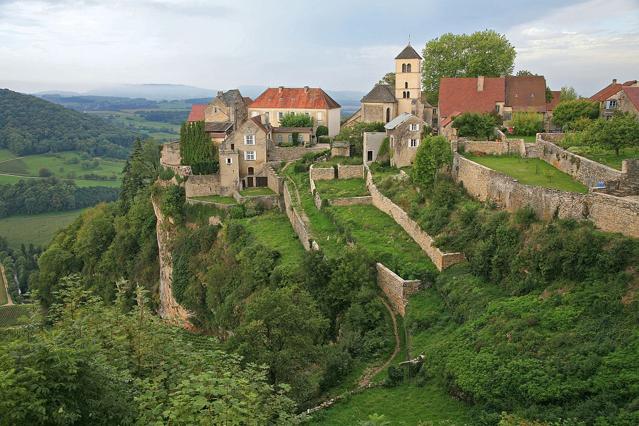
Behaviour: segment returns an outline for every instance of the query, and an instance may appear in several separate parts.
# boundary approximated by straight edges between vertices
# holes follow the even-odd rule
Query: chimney
[[[477,79],[477,90],[478,92],[482,92],[484,89],[484,76],[478,76]]]
[[[307,93],[308,93],[309,87],[310,86],[304,86],[304,92]]]
[[[612,84],[617,84],[617,79],[615,78],[616,79],[612,79]]]
[[[284,87],[283,86],[279,86],[278,90],[278,94],[279,93],[281,94],[283,90]]]

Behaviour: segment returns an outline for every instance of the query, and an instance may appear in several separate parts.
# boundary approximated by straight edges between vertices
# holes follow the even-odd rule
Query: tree
[[[581,118],[596,119],[599,115],[599,103],[584,99],[576,99],[574,100],[562,101],[554,108],[552,120],[557,125],[563,127],[572,122]]]
[[[523,76],[534,76],[537,74],[533,74],[531,71],[527,70],[520,70],[514,75],[518,77]]]
[[[629,113],[617,113],[609,120],[601,118],[597,120],[585,130],[584,136],[584,140],[587,144],[599,146],[606,149],[611,149],[615,151],[616,156],[619,156],[622,148],[634,146],[639,146],[639,122],[633,114]]]
[[[482,139],[489,139],[493,137],[495,132],[495,127],[499,124],[498,116],[495,114],[463,113],[455,118],[452,125],[453,128],[457,129],[458,136]]]
[[[351,126],[345,127],[341,127],[340,133],[335,138],[336,141],[345,141],[349,142],[351,151],[351,156],[361,156],[363,148],[363,136],[364,132],[380,132],[384,131],[384,123],[380,122],[372,122],[368,123],[357,123]]]
[[[286,113],[280,120],[280,127],[292,127],[294,128],[299,127],[313,127],[313,119],[309,116],[311,115],[291,113]]]
[[[578,99],[579,96],[574,88],[570,86],[563,86],[561,88],[560,101],[566,101]]]
[[[191,166],[193,174],[212,174],[217,172],[219,168],[219,154],[217,149],[205,132],[205,126],[203,121],[189,123],[184,123],[181,128],[180,135],[180,151],[182,164]]]
[[[505,36],[492,30],[485,30],[468,35],[464,34],[459,35],[448,33],[427,42],[423,51],[423,88],[427,95],[427,99],[432,105],[437,104],[440,79],[444,77],[474,77],[481,76],[496,77],[502,75],[510,75],[513,70],[516,53],[514,48]]]
[[[534,135],[538,132],[544,131],[543,115],[535,112],[514,112],[511,124],[514,129],[515,134],[523,136],[530,135]]]
[[[316,131],[315,136],[319,138],[319,137],[324,136],[328,136],[329,132],[329,130],[327,126],[321,125],[317,127]]]
[[[390,73],[386,73],[379,81],[379,84],[386,84],[394,88],[396,83],[396,76],[394,72],[388,72]]]
[[[412,172],[412,178],[423,190],[427,190],[435,182],[437,174],[443,167],[448,166],[452,163],[452,153],[450,145],[444,136],[426,136],[422,141],[417,151]]]

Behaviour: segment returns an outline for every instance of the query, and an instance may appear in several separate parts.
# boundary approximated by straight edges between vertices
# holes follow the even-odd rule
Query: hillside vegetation
[[[89,153],[94,156],[108,156],[125,159],[136,136],[133,132],[116,128],[99,118],[68,109],[36,97],[15,92],[5,89],[0,89],[0,146],[20,155],[77,150]]]

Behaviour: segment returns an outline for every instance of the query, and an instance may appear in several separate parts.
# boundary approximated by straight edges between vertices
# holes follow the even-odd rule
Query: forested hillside
[[[0,147],[6,148],[19,155],[23,155],[74,150],[86,152],[93,156],[108,156],[118,158],[126,158],[135,138],[135,134],[131,131],[117,128],[99,118],[68,109],[36,97],[19,93],[6,89],[0,89]]]

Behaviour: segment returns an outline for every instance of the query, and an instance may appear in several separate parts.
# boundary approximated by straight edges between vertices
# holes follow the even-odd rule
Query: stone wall
[[[605,194],[595,193],[584,194],[567,192],[522,184],[509,177],[454,153],[453,175],[456,182],[461,183],[470,195],[482,201],[490,200],[502,208],[511,212],[530,205],[540,219],[549,220],[555,218],[589,219],[599,228],[608,232],[619,232],[625,235],[639,238],[639,200],[628,197],[617,197]]]
[[[189,166],[181,166],[181,157],[178,142],[173,142],[162,145],[160,161],[161,166],[165,168],[173,170],[176,175],[183,176],[188,176],[192,174],[191,167]]]
[[[389,269],[380,263],[376,263],[377,275],[377,281],[379,285],[396,311],[403,317],[405,314],[405,310],[408,303],[408,297],[416,292],[420,289],[421,283],[419,280],[405,280]]]
[[[278,175],[270,164],[265,167],[265,175],[267,178],[267,184],[270,189],[277,194],[281,195],[283,191],[284,178]]]
[[[501,141],[475,141],[460,139],[457,143],[458,147],[469,153],[478,154],[498,155],[513,154],[524,156],[526,155],[526,148],[523,140]]]
[[[326,150],[330,150],[330,144],[317,144],[310,147],[281,147],[275,146],[268,149],[268,161],[292,161],[300,159],[307,153],[311,152],[318,153]]]
[[[363,205],[368,205],[372,204],[372,196],[359,196],[357,197],[338,198],[327,201],[330,206],[342,206]]]
[[[374,184],[371,172],[367,170],[366,184],[371,195],[372,203],[377,208],[390,216],[405,230],[430,258],[439,271],[447,268],[466,259],[463,253],[445,253],[435,246],[433,238],[421,229],[419,225],[409,217],[407,213],[379,191]]]
[[[280,206],[280,200],[279,196],[275,195],[264,195],[248,196],[244,196],[237,192],[233,192],[232,196],[239,204],[243,204],[249,206],[255,206],[260,205],[266,209],[272,209]]]
[[[283,199],[285,212],[293,228],[304,248],[307,251],[312,249],[316,250],[320,248],[312,238],[310,232],[305,222],[300,214],[295,207],[288,187],[288,183],[284,181],[283,190]]]
[[[216,175],[197,175],[189,176],[185,184],[186,198],[199,196],[220,195],[231,195],[229,194],[225,194],[224,188],[220,184],[220,177],[217,173]]]
[[[315,167],[315,165],[311,165],[309,169],[309,176],[311,180],[331,180],[335,178],[335,169],[332,167],[325,168]]]
[[[337,178],[339,179],[364,178],[364,169],[363,165],[344,165],[338,164],[337,169]]]

